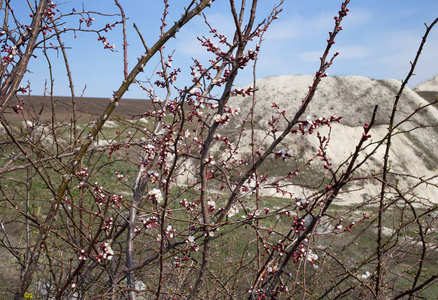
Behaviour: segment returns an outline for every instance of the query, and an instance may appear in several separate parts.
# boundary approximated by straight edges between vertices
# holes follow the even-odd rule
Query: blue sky
[[[425,30],[424,22],[430,24],[438,15],[438,1],[434,0],[365,0],[352,0],[349,6],[350,12],[342,25],[344,29],[337,37],[333,50],[341,52],[328,72],[332,76],[360,75],[378,79],[403,79],[406,75]],[[334,22],[333,18],[339,9],[341,0],[317,0],[299,1],[285,0],[283,11],[265,35],[257,65],[257,78],[280,75],[314,74],[319,64],[319,59],[325,47],[329,31],[333,29]],[[110,97],[113,91],[117,89],[123,79],[122,44],[121,25],[117,27],[106,35],[109,42],[116,45],[117,52],[104,50],[95,33],[86,33],[78,32],[76,40],[72,32],[65,34],[63,38],[65,45],[69,47],[68,53],[75,86],[76,95],[84,94],[89,97]],[[143,47],[132,24],[136,22],[148,44],[152,45],[159,35],[159,27],[163,4],[162,0],[120,0],[128,18],[128,52],[130,69],[136,63],[137,59],[143,52]],[[202,49],[195,37],[209,34],[202,17],[197,17],[188,25],[166,47],[167,54],[174,52],[173,66],[182,68],[183,73],[177,81],[179,88],[189,84],[189,67],[195,57],[206,65],[212,57]],[[438,74],[438,26],[430,35],[417,68],[416,75],[411,80],[408,86],[413,87]],[[217,0],[204,12],[212,25],[228,36],[232,36],[233,24],[226,0]],[[33,95],[43,94],[45,80],[49,81],[49,70],[45,59],[41,52],[37,51],[37,58],[33,59],[29,66],[32,73],[27,74],[22,85],[30,81]],[[119,13],[112,0],[72,0],[57,7],[63,12],[70,12],[73,6],[79,12],[83,7],[89,11],[98,11],[110,14]],[[48,51],[55,80],[54,87],[54,95],[69,95],[68,83],[62,57],[55,50]],[[182,0],[170,0],[170,12],[167,23],[172,24],[180,15],[181,9],[190,1]],[[262,21],[277,1],[271,0],[259,0],[258,22]],[[252,81],[252,69],[242,72],[235,83],[244,87]],[[119,18],[94,15],[95,20],[92,28],[98,28],[100,24],[112,23]],[[154,74],[157,64],[157,60],[151,62],[146,71],[138,80],[145,81]],[[147,98],[139,87],[132,87],[125,97],[130,98]],[[78,16],[68,18],[66,26],[78,26]],[[23,8],[19,13],[26,17],[30,13]],[[23,7],[26,1],[21,0]]]

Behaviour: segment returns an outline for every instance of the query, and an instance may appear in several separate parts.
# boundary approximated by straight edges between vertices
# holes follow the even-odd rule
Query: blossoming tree
[[[3,153],[0,172],[1,188],[1,257],[9,261],[6,266],[15,270],[9,276],[9,284],[0,286],[3,296],[18,299],[37,297],[52,299],[220,299],[255,299],[309,297],[399,298],[419,294],[436,280],[437,276],[428,272],[424,261],[437,255],[431,231],[437,226],[436,205],[413,205],[409,190],[400,190],[390,177],[388,154],[383,158],[383,172],[356,179],[354,174],[379,148],[390,149],[391,139],[400,125],[393,123],[399,98],[415,67],[417,55],[395,101],[388,134],[379,141],[370,141],[376,110],[359,136],[355,152],[345,159],[343,172],[333,165],[327,153],[330,134],[324,136],[317,131],[341,121],[341,117],[306,118],[306,109],[338,53],[332,53],[331,48],[342,29],[341,23],[348,13],[349,0],[341,3],[312,84],[299,107],[288,113],[273,103],[278,113],[265,117],[271,121],[262,135],[257,131],[253,113],[256,108],[257,87],[237,88],[234,82],[241,69],[253,67],[255,77],[257,56],[262,46],[263,36],[281,12],[281,2],[271,8],[264,20],[257,20],[258,1],[229,1],[228,5],[234,21],[234,34],[229,38],[210,24],[207,13],[203,15],[210,37],[199,36],[197,40],[212,58],[205,62],[194,57],[190,70],[190,86],[179,86],[176,81],[182,70],[172,65],[174,53],[164,47],[187,23],[210,7],[214,10],[217,0],[187,1],[180,18],[169,27],[167,17],[172,1],[164,0],[159,39],[144,49],[135,66],[129,71],[126,32],[127,17],[120,2],[114,1],[120,12],[116,21],[101,28],[93,28],[94,18],[107,18],[102,12],[73,11],[69,13],[62,12],[62,6],[46,0],[33,3],[20,2],[32,11],[30,24],[26,25],[14,15],[13,1],[0,1],[3,16],[0,109],[3,132],[0,138]],[[97,34],[105,50],[115,50],[104,33],[118,26],[122,27],[124,39],[124,80],[97,117],[90,120],[79,119],[78,104],[63,36],[69,32],[90,31]],[[54,109],[49,120],[42,117],[43,109],[23,100],[21,94],[29,92],[29,87],[20,86],[29,62],[39,48],[61,50],[71,87],[71,103],[68,118],[58,119]],[[358,217],[352,213],[362,208],[332,209],[341,190],[352,180],[371,179],[382,182],[381,192],[370,205],[378,205]],[[293,150],[283,146],[284,141],[313,133],[319,141],[319,148],[312,158],[272,178],[266,162],[270,159],[281,161],[294,160]],[[124,99],[125,92],[131,85],[138,85],[149,100],[149,108],[127,121],[113,118],[113,112]],[[322,160],[322,179],[309,184],[316,191],[306,199],[287,193],[286,185],[309,186],[298,179],[316,157]],[[347,259],[350,254],[361,247],[354,242],[368,237],[373,224],[377,224],[377,236],[359,258]],[[382,221],[392,208],[399,216],[390,238],[382,235]],[[160,60],[154,79],[140,80],[154,57]],[[245,116],[235,104],[236,97],[246,97],[251,108]],[[250,153],[238,153],[245,131],[249,133]],[[61,28],[64,18],[79,17],[80,27]],[[260,192],[269,186],[288,198],[268,197]],[[119,123],[116,129],[109,131],[103,126],[114,119]],[[400,268],[403,258],[415,261],[406,269]],[[10,118],[17,115],[24,121],[21,126]],[[427,27],[421,48],[435,22]],[[419,184],[433,184],[433,179],[422,179]],[[416,234],[408,234],[404,229],[413,227]],[[412,111],[413,115],[425,109],[427,105]],[[141,29],[137,28],[139,38],[143,40]],[[396,195],[388,200],[389,190]],[[49,92],[48,102],[54,98]]]

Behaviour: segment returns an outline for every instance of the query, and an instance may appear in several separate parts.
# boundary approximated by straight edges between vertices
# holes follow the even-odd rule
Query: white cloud
[[[290,17],[284,20],[279,20],[273,23],[267,32],[265,36],[267,40],[281,40],[305,37],[311,37],[322,33],[327,32],[333,27],[333,20],[329,13],[325,12],[311,18],[306,18],[302,16],[298,16]]]

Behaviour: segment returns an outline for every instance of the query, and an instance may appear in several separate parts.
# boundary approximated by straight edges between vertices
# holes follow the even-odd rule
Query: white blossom
[[[239,211],[237,206],[235,205],[233,205],[228,212],[228,217],[232,217],[238,213]]]
[[[149,196],[157,201],[157,203],[161,203],[163,201],[163,197],[161,192],[158,188],[154,188],[154,189],[148,191],[148,194]]]

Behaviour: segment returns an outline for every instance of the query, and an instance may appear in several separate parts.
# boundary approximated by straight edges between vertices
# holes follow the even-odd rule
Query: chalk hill
[[[342,116],[341,124],[333,124],[327,152],[333,163],[333,169],[345,167],[340,164],[353,152],[363,132],[363,125],[371,120],[374,107],[378,105],[376,124],[372,130],[372,142],[378,141],[387,134],[390,115],[395,97],[401,84],[398,80],[376,80],[360,76],[324,77],[314,99],[300,120],[305,121],[308,115],[313,120],[319,117]],[[436,106],[428,106],[412,117],[412,112],[428,103],[411,89],[405,88],[398,107],[394,125],[407,118],[411,120],[399,127],[400,131],[407,133],[394,135],[390,152],[391,172],[428,177],[438,175],[438,154],[435,150],[438,146],[438,111]],[[286,118],[291,119],[304,98],[313,80],[312,76],[278,76],[257,80],[255,86],[257,91],[254,118],[256,122],[256,145],[261,148],[274,139],[265,135],[271,128],[268,122],[279,115],[280,111],[284,109]],[[281,148],[290,150],[298,161],[311,158],[316,153],[319,144],[315,133],[311,135],[293,135],[287,138],[277,150]],[[339,199],[351,202],[357,202],[368,200],[379,192],[380,183],[370,180],[364,184],[352,185],[347,188],[357,192],[345,194]],[[367,162],[356,175],[365,176],[382,171],[382,159],[384,155],[384,147],[380,147],[374,157]],[[241,108],[240,118],[250,119],[248,115],[252,102],[251,97],[236,96],[231,99],[230,104]],[[417,188],[411,192],[437,201],[435,187],[425,185]],[[250,129],[241,134],[240,153],[249,153],[251,149]],[[415,180],[407,179],[400,183],[400,187],[405,188],[414,184]],[[316,159],[313,165],[316,173],[324,169]],[[276,168],[282,168],[281,164],[272,160],[267,164]],[[277,127],[280,131],[285,127],[286,121],[282,118]],[[323,135],[328,135],[328,127],[317,129]],[[375,145],[369,145],[363,153],[371,153]],[[300,193],[300,189],[289,187],[291,192]],[[294,166],[285,163],[284,168],[290,168]],[[230,128],[238,126],[236,121]],[[276,104],[280,109],[273,107],[272,103]],[[432,126],[420,129],[420,126]],[[231,129],[224,128],[225,133]]]
[[[417,92],[420,91],[429,91],[438,92],[438,75],[437,75],[432,78],[422,83],[413,89]]]

